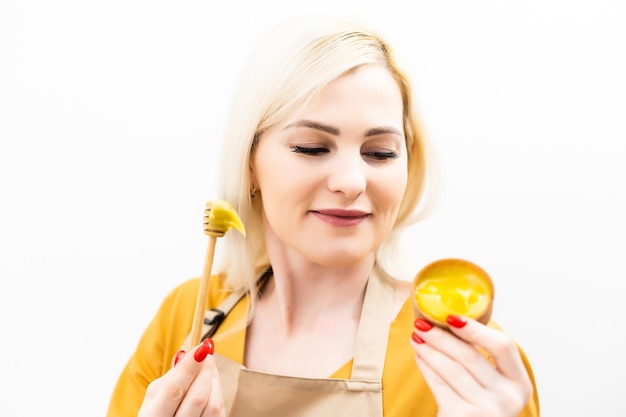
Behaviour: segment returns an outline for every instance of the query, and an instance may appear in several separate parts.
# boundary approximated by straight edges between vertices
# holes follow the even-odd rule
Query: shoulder
[[[147,331],[148,339],[152,345],[161,344],[164,351],[164,360],[169,362],[183,343],[190,332],[195,310],[201,278],[193,278],[182,282],[171,290],[163,300],[157,313]],[[206,309],[217,307],[230,292],[225,281],[225,277],[221,275],[213,275],[209,282],[209,293]]]
[[[186,309],[193,311],[202,278],[197,277],[186,280],[175,287],[168,293],[163,302],[163,305],[177,306],[181,305]],[[207,308],[212,308],[219,304],[232,290],[228,285],[224,274],[212,275],[209,281],[209,295]]]
[[[155,324],[160,328],[162,333],[180,332],[175,339],[186,337],[191,325],[195,311],[195,306],[197,301],[201,278],[193,278],[182,282],[172,289],[164,298],[154,319]],[[209,291],[206,308],[208,309],[217,307],[230,292],[226,283],[224,275],[213,275],[209,282]]]

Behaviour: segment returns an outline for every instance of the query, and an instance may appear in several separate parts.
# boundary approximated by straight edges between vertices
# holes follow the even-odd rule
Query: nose
[[[338,155],[333,161],[328,178],[328,187],[331,192],[343,194],[347,199],[353,199],[357,197],[366,190],[367,182],[367,166],[359,151],[351,154]]]

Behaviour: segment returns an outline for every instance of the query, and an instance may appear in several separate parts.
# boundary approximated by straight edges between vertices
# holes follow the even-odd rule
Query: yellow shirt
[[[135,417],[143,400],[148,384],[168,371],[172,364],[172,360],[189,334],[200,280],[196,278],[182,283],[165,298],[155,316],[144,332],[133,355],[129,359],[119,378],[112,394],[107,417]],[[436,415],[437,407],[429,388],[421,376],[414,359],[414,352],[409,342],[413,329],[414,318],[411,303],[408,298],[390,326],[388,344],[382,381],[383,391],[383,411],[385,417],[432,417]],[[227,316],[214,337],[215,351],[243,365],[245,338],[245,326],[240,326],[248,311],[248,302],[244,299],[237,304]],[[216,308],[229,293],[223,278],[215,275],[211,280],[207,308]],[[535,387],[533,396],[518,417],[539,417],[539,402],[531,366],[524,352],[520,349],[523,361]],[[350,378],[352,364],[351,360],[335,372],[330,378]]]

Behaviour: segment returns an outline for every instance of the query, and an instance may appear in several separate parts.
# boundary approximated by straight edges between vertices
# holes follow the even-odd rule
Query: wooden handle
[[[204,314],[206,309],[208,296],[209,282],[211,276],[212,266],[217,236],[213,235],[209,235],[209,241],[206,254],[203,275],[201,279],[200,285],[197,298],[192,326],[190,343],[189,348],[193,347],[200,343],[202,328],[203,328]]]

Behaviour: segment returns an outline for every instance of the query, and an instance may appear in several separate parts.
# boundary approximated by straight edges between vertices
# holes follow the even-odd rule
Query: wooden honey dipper
[[[204,233],[209,236],[209,240],[205,258],[204,268],[197,297],[191,333],[190,347],[196,345],[200,342],[203,323],[207,300],[213,260],[217,238],[224,236],[227,231],[231,229],[236,229],[245,236],[245,228],[239,216],[233,208],[231,204],[223,200],[211,200],[206,203],[204,215]]]

